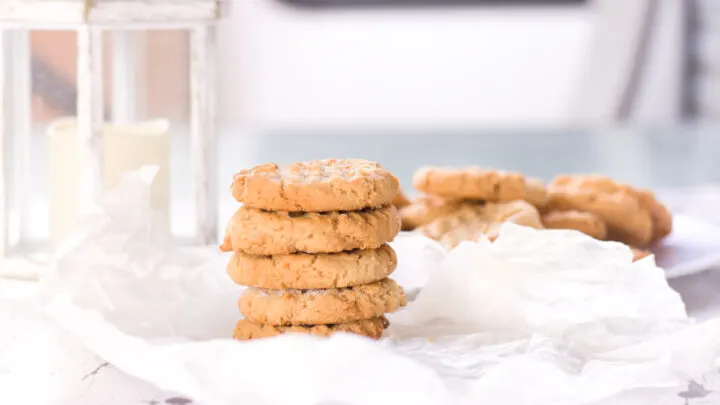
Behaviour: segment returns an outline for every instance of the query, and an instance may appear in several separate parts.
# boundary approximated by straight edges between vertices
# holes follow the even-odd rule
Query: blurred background
[[[366,128],[395,129],[553,128],[593,124],[611,125],[617,122],[669,124],[692,119],[720,118],[720,4],[712,0],[462,1],[442,0],[255,0],[231,1],[230,16],[219,24],[220,122],[231,128],[274,130],[334,130]],[[183,87],[188,72],[187,35],[180,31],[133,32],[143,40],[136,52],[136,90],[146,115],[180,119],[188,117],[188,89]],[[35,109],[37,120],[47,120],[74,112],[75,40],[72,31],[32,32]],[[112,89],[108,88],[107,106],[112,109]],[[108,50],[114,45],[108,37]]]
[[[720,182],[720,169],[715,162],[720,146],[720,2],[711,0],[268,0],[228,0],[228,15],[217,24],[218,72],[218,223],[222,223],[236,207],[225,188],[236,169],[268,161],[284,162],[327,157],[362,157],[379,161],[395,172],[411,195],[412,172],[423,164],[462,165],[474,164],[520,171],[549,180],[560,172],[600,172],[637,185],[658,189]],[[105,114],[108,121],[166,118],[171,124],[170,201],[173,230],[191,235],[195,212],[192,208],[190,130],[190,37],[187,30],[162,29],[104,33]],[[31,44],[33,147],[32,168],[33,184],[47,183],[45,134],[50,123],[62,117],[76,115],[76,34],[72,31],[34,30],[29,33]],[[34,197],[25,218],[47,224],[47,196],[43,190],[32,190]],[[133,99],[133,112],[128,116],[127,101]]]

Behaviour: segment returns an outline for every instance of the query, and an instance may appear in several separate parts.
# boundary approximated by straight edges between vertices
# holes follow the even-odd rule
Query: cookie
[[[550,203],[550,196],[542,180],[537,178],[528,178],[526,181],[526,195],[525,200],[537,208],[539,212],[544,212]]]
[[[385,244],[376,249],[356,250],[339,253],[324,253],[318,254],[298,253],[286,255],[258,256],[237,252],[232,257],[227,267],[227,272],[233,281],[241,285],[271,289],[316,289],[339,288],[371,283],[388,277],[397,267],[397,256],[389,245]]]
[[[402,288],[392,280],[387,278],[374,283],[337,289],[313,290],[271,290],[251,288],[244,292],[238,303],[241,313],[251,322],[270,325],[315,325],[343,323],[378,317],[406,305],[406,298]]]
[[[230,220],[223,243],[220,247],[222,251],[238,251],[254,255],[282,255],[300,252],[313,253],[331,253],[359,249],[374,249],[392,240],[400,231],[400,218],[396,208],[392,204],[384,207],[345,212],[301,213],[279,211],[273,212],[246,207],[239,208]]]
[[[668,208],[656,199],[655,195],[651,191],[638,189],[628,185],[620,184],[623,191],[633,196],[639,200],[642,207],[650,213],[652,225],[652,235],[650,240],[650,244],[660,241],[672,232],[672,216]]]
[[[653,243],[657,242],[668,236],[672,231],[672,216],[668,208],[663,204],[657,200],[652,192],[645,190],[641,190],[639,193],[639,197],[641,202],[650,213],[653,226],[653,230],[650,243]]]
[[[402,230],[412,230],[420,226],[425,225],[439,218],[452,213],[458,209],[462,204],[461,202],[445,200],[437,197],[428,196],[424,196],[419,198],[409,205],[399,210],[402,222]]]
[[[487,170],[477,167],[455,168],[425,167],[418,170],[413,177],[413,186],[422,192],[450,200],[477,200],[493,202],[506,202],[525,199],[527,193],[525,177],[521,174],[494,170]]]
[[[605,240],[607,236],[607,228],[605,222],[599,217],[593,213],[580,211],[571,210],[569,211],[551,211],[542,215],[541,217],[544,227],[548,229],[561,229],[576,230],[594,238],[600,240]]]
[[[234,339],[241,340],[249,340],[261,338],[271,337],[286,333],[303,333],[323,337],[327,337],[337,333],[352,333],[369,337],[373,339],[379,339],[382,335],[383,331],[389,326],[389,321],[383,316],[374,318],[344,323],[324,325],[302,325],[280,326],[267,325],[254,323],[247,320],[240,320],[236,325],[233,335]]]
[[[288,165],[280,165],[272,163],[261,165],[248,170],[242,170],[235,174],[232,185],[232,196],[247,207],[277,211],[306,212],[345,211],[358,210],[370,207],[378,207],[390,204],[399,192],[399,183],[396,177],[378,163],[360,159],[328,159],[305,162],[298,162]]]
[[[557,176],[548,187],[551,199],[550,205],[552,209],[561,210],[574,210],[590,212],[597,215],[608,225],[608,239],[619,241],[633,246],[646,247],[652,239],[653,227],[650,212],[644,207],[636,193],[606,177],[595,175],[578,175],[576,176]]]
[[[407,197],[402,190],[401,188],[398,193],[394,199],[392,201],[392,205],[399,209],[409,205],[411,204],[410,200]]]
[[[464,203],[456,212],[440,218],[427,225],[420,227],[415,231],[435,240],[450,249],[465,241],[475,241],[484,236],[492,240],[496,238],[503,223],[510,222],[538,229],[543,228],[537,209],[527,202],[521,200],[505,203],[488,203],[483,205],[470,203]]]
[[[649,251],[632,247],[630,247],[632,251],[633,255],[633,261],[637,261],[646,257],[650,255],[651,253]]]

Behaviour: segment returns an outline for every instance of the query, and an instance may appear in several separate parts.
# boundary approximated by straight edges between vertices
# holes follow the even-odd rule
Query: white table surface
[[[73,336],[62,329],[44,314],[28,304],[3,299],[8,298],[17,299],[30,293],[34,287],[29,283],[3,280],[0,296],[0,364],[0,405],[94,405],[99,404],[116,405],[158,405],[162,404],[179,405],[192,403],[187,399],[161,390],[143,381],[130,376],[108,364],[87,349]]]

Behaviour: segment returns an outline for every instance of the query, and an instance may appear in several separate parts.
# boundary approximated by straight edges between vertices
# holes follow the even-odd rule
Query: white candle
[[[136,170],[145,165],[156,165],[159,169],[151,188],[151,203],[154,210],[161,215],[165,227],[169,230],[170,184],[170,147],[169,124],[167,120],[161,119],[133,124],[106,124],[103,128],[103,159],[102,176],[104,189],[111,189],[119,185],[125,172]],[[80,151],[77,146],[78,129],[76,119],[62,119],[50,125],[48,132],[49,174],[50,188],[50,232],[52,245],[56,246],[64,240],[75,230],[80,208],[79,196],[81,176]]]

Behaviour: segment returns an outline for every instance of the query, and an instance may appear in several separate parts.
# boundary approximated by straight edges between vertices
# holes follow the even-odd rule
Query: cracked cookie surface
[[[361,285],[381,280],[389,276],[397,266],[397,258],[395,252],[387,243],[376,249],[359,250],[337,253],[327,253],[313,254],[303,253],[269,256],[258,256],[235,252],[227,267],[227,271],[232,280],[238,284],[253,287],[272,289],[315,289],[338,288]]]
[[[396,177],[378,163],[360,159],[327,159],[307,162],[298,162],[287,165],[280,165],[272,163],[257,166],[247,170],[242,170],[235,175],[231,186],[233,197],[246,206],[265,210],[301,212],[349,211],[372,207],[378,207],[390,204],[399,192],[399,183]]]
[[[401,224],[399,215],[395,206],[390,205],[380,208],[346,212],[298,213],[280,211],[276,212],[265,211],[241,206],[230,220],[223,243],[220,247],[222,251],[237,251],[255,255],[277,255],[301,252],[312,253],[331,253],[359,249],[374,249],[391,240],[399,233]]]
[[[389,321],[383,316],[374,318],[344,323],[324,325],[304,325],[278,326],[259,324],[246,320],[240,320],[236,325],[233,335],[236,340],[248,340],[271,337],[286,333],[302,333],[316,336],[327,337],[337,333],[352,333],[376,339],[380,338],[383,332],[389,325]]]
[[[379,317],[385,313],[392,312],[406,304],[406,297],[401,287],[392,280],[387,278],[377,282],[348,288],[316,290],[271,290],[252,288],[245,291],[239,300],[238,305],[245,318],[254,323],[270,325],[315,325],[343,323]]]

